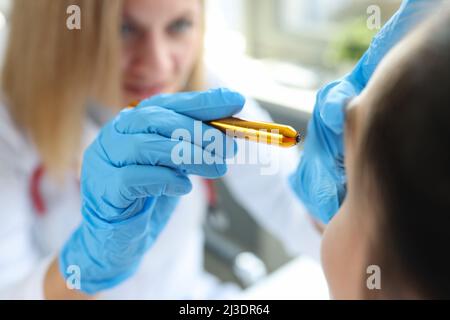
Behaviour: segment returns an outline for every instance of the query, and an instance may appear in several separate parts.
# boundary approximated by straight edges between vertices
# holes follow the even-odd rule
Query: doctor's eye
[[[168,29],[168,33],[175,36],[177,35],[181,35],[185,33],[190,30],[193,26],[193,21],[187,18],[180,18],[169,25]]]
[[[133,24],[126,22],[122,24],[121,28],[121,32],[122,38],[127,39],[129,39],[138,36],[139,32],[139,31]]]

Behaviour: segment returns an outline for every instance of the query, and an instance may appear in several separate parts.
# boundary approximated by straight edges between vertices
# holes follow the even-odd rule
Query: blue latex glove
[[[302,158],[295,174],[290,177],[291,186],[313,216],[322,222],[328,223],[338,210],[346,195],[346,178],[344,166],[344,115],[343,108],[347,100],[360,94],[365,87],[381,60],[396,43],[433,8],[437,5],[437,1],[423,0],[405,0],[398,11],[388,22],[373,40],[368,50],[363,56],[353,71],[342,79],[329,84],[319,91],[311,120],[308,126],[308,133]]]
[[[225,158],[234,156],[236,149],[235,141],[203,123],[203,132],[208,129],[215,130],[219,137],[223,139],[223,150],[209,150],[205,147],[212,142],[195,141],[195,139],[179,141],[171,139],[173,131],[180,128],[187,129],[194,138],[194,119],[205,121],[226,117],[239,112],[244,104],[244,99],[240,94],[223,89],[217,89],[202,93],[185,93],[170,95],[161,95],[141,102],[137,108],[122,111],[115,119],[103,128],[94,142],[85,152],[81,177],[82,213],[82,222],[65,245],[59,257],[60,271],[66,279],[69,266],[74,265],[80,268],[80,290],[88,294],[93,294],[116,285],[126,279],[134,273],[143,255],[152,245],[171,215],[180,196],[190,192],[192,185],[187,175],[192,174],[208,178],[216,178],[225,174],[226,170]],[[195,150],[208,153],[215,161],[210,164],[194,162],[177,165],[172,161],[171,154],[173,148],[181,143],[192,150],[192,158]]]

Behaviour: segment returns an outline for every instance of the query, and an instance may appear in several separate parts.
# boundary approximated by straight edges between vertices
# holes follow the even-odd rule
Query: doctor
[[[18,0],[13,2],[10,35],[2,77],[3,103],[0,107],[0,216],[0,297],[5,298],[76,298],[80,297],[166,299],[225,298],[236,292],[236,288],[223,285],[203,269],[203,240],[202,227],[207,209],[205,180],[226,175],[225,182],[240,203],[264,226],[281,239],[292,254],[306,253],[317,257],[320,238],[287,182],[288,174],[298,160],[295,150],[277,150],[278,170],[270,175],[262,175],[261,170],[273,156],[271,148],[238,142],[238,149],[261,155],[258,163],[225,164],[223,159],[233,157],[237,150],[217,150],[214,155],[203,144],[193,140],[184,141],[185,147],[201,151],[214,159],[215,163],[177,166],[170,157],[174,144],[170,134],[181,127],[193,131],[195,120],[210,120],[237,114],[253,119],[270,120],[269,116],[255,103],[230,90],[219,89],[197,94],[173,94],[179,91],[203,90],[224,85],[209,73],[203,81],[201,54],[203,26],[203,3],[199,0],[123,0],[36,1]],[[82,9],[82,30],[76,31],[61,27],[68,4],[79,4]],[[136,109],[123,111],[114,117],[121,106],[148,97]],[[175,95],[154,95],[168,92]],[[81,178],[78,173],[82,161]]]

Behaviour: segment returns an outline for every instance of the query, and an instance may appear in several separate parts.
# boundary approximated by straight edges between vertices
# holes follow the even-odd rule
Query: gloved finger
[[[192,184],[188,177],[170,168],[155,166],[132,165],[116,169],[114,180],[118,183],[113,187],[118,187],[122,196],[127,200],[132,201],[138,198],[165,196],[181,196],[189,193],[192,189]]]
[[[237,151],[237,146],[233,139],[216,129],[190,117],[159,106],[151,106],[145,108],[130,110],[126,110],[120,113],[114,122],[114,127],[117,132],[124,135],[143,134],[158,134],[167,138],[180,139],[181,136],[184,141],[190,142],[204,149],[211,144],[213,139],[217,146],[223,147],[215,151],[221,156],[227,158],[233,158]],[[209,140],[204,138],[209,136]]]
[[[172,213],[175,208],[177,203],[172,200],[174,199],[167,197],[158,197],[156,200],[155,206],[149,222],[150,224],[150,231],[152,238],[156,239],[167,224],[167,223],[171,216],[168,212]]]
[[[296,173],[290,176],[289,181],[292,188],[313,217],[327,225],[329,222],[339,209],[340,205],[340,189],[341,187],[325,168],[321,165],[320,161],[310,161],[312,160],[301,163]],[[321,183],[314,183],[318,181]]]
[[[136,108],[141,108],[151,106],[159,106],[180,113],[198,120],[205,121],[215,120],[231,116],[241,111],[245,103],[245,98],[239,93],[223,88],[216,89],[212,89],[204,92],[194,92],[158,95],[142,101]]]
[[[309,144],[305,149],[305,153],[302,158],[296,172],[290,178],[290,182],[291,186],[299,198],[313,216],[320,221],[324,223],[328,223],[338,210],[345,196],[346,190],[345,173],[343,168],[339,168],[339,165],[330,153],[316,144]]]
[[[335,134],[342,134],[344,130],[345,115],[344,110],[345,104],[348,103],[351,98],[355,97],[361,93],[362,87],[345,79],[331,83],[324,88],[318,93],[317,100],[316,109],[319,113],[319,117],[323,124]]]
[[[82,206],[89,211],[84,212],[85,219],[94,219],[98,216],[101,220],[112,221],[120,221],[126,219],[143,210],[152,203],[147,199],[150,199],[161,196],[168,196],[173,197],[185,195],[192,190],[192,184],[188,177],[177,171],[169,168],[156,166],[144,166],[134,165],[121,168],[112,168],[102,179],[85,177],[81,183],[82,193],[85,195],[83,200],[86,204]],[[96,196],[90,196],[91,192],[88,190],[96,190]],[[103,201],[97,201],[99,197]]]
[[[131,135],[119,135],[113,141],[122,147],[118,148],[108,148],[107,155],[110,162],[116,167],[120,168],[132,165],[162,166],[174,169],[186,174],[192,174],[208,178],[217,178],[222,176],[227,172],[226,159],[217,152],[212,148],[203,149],[196,145],[184,140],[176,140],[164,137],[157,134],[135,134]],[[219,149],[223,148],[219,145]]]
[[[343,163],[343,135],[335,133],[323,124],[322,119],[317,114],[319,109],[315,109],[314,114],[308,126],[308,134],[305,144],[304,152],[296,173],[290,178],[291,186],[308,209],[311,214],[324,223],[328,223],[331,218],[337,211],[345,196],[346,186],[346,182],[345,169]]]

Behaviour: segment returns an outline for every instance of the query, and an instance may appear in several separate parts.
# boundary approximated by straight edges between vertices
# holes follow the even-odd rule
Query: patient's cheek
[[[321,252],[323,268],[327,279],[332,298],[337,299],[354,299],[358,297],[360,282],[360,266],[358,264],[360,260],[358,257],[359,246],[357,237],[354,228],[354,224],[349,221],[350,216],[345,201],[343,206],[327,227],[324,234]]]
[[[328,284],[330,292],[331,298],[337,298],[341,295],[340,288],[342,281],[342,256],[343,252],[341,242],[342,240],[339,234],[339,228],[342,212],[339,212],[330,222],[325,230],[323,237],[321,251],[321,258],[324,271]]]

